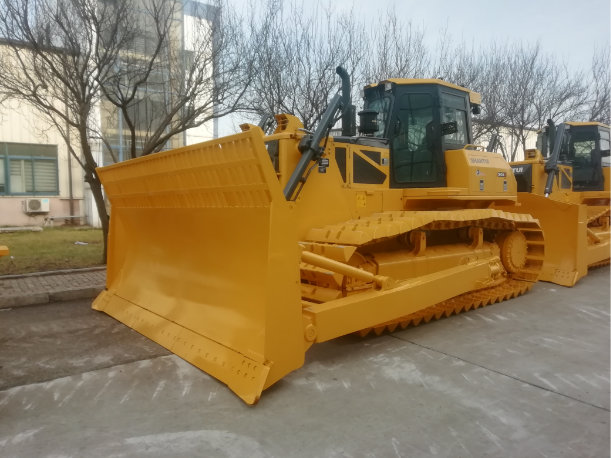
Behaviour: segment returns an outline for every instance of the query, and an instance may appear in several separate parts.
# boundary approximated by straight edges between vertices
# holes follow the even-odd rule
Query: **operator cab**
[[[436,79],[390,79],[364,89],[364,110],[360,112],[360,133],[374,138],[388,139],[390,146],[390,188],[429,187],[445,187],[446,183],[445,151],[464,148],[468,144],[472,144],[470,111],[478,115],[481,102],[480,95],[467,89]]]
[[[585,123],[567,122],[568,134],[563,137],[558,159],[559,163],[572,166],[573,172],[573,191],[604,191],[604,182],[602,170],[603,165],[608,166],[608,162],[610,146],[609,127],[600,123],[591,122]],[[552,152],[553,146],[550,141],[550,130],[555,130],[553,123],[538,133],[537,147],[546,157],[548,151]]]

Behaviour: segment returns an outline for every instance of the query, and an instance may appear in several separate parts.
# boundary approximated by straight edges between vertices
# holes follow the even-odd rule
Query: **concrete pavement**
[[[91,310],[88,300],[0,310],[0,448],[6,457],[58,456],[287,457],[485,457],[600,457],[609,456],[609,267],[595,270],[572,289],[539,282],[529,294],[513,300],[404,331],[366,339],[348,336],[315,346],[308,352],[305,365],[263,393],[260,404],[249,408],[219,382],[107,316]]]

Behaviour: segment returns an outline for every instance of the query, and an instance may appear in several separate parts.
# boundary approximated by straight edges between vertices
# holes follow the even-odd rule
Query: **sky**
[[[424,30],[429,44],[436,45],[441,31],[446,27],[452,37],[469,45],[485,44],[489,42],[535,44],[539,42],[543,51],[554,56],[574,70],[589,70],[594,49],[610,45],[610,0],[424,0],[332,0],[333,8],[348,10],[353,6],[356,16],[372,17],[393,7],[405,20]]]
[[[375,24],[377,16],[384,15],[389,8],[395,8],[399,16],[417,28],[424,30],[426,43],[432,52],[437,46],[442,32],[446,30],[454,40],[476,48],[493,42],[499,45],[510,44],[534,45],[538,42],[543,53],[555,57],[559,63],[565,63],[570,71],[589,73],[595,50],[609,47],[611,39],[611,0],[321,0],[300,0],[314,9],[317,1],[322,5],[329,4],[334,11],[352,11],[358,20],[370,20]],[[236,132],[243,119],[240,115],[219,120],[219,134],[224,135]],[[247,0],[228,0],[234,4],[241,4]],[[293,0],[280,0],[288,3]],[[295,23],[298,27],[298,18]]]

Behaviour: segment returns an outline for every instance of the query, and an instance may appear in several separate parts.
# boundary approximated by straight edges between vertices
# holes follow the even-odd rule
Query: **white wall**
[[[517,152],[514,161],[520,161],[524,159],[524,150],[517,140],[511,136],[507,128],[499,128],[501,141],[508,156],[510,155],[517,143]],[[526,140],[526,149],[536,149],[537,131],[531,129],[528,133]],[[478,140],[478,143],[485,147],[489,142],[489,138]],[[496,152],[501,153],[501,149],[498,147]]]

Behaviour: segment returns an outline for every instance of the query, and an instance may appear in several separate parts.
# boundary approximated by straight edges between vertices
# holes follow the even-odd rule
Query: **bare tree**
[[[415,27],[411,22],[404,23],[398,15],[396,9],[390,9],[376,21],[370,22],[371,26],[366,30],[365,41],[368,50],[367,57],[364,61],[362,71],[364,84],[376,82],[389,78],[417,78],[430,77],[430,53],[424,42],[424,31]]]
[[[257,37],[256,61],[255,65],[257,69],[248,98],[252,112],[258,115],[265,113],[289,113],[298,116],[304,124],[304,128],[311,128],[320,117],[326,108],[328,99],[339,88],[335,68],[339,65],[345,65],[354,76],[357,63],[361,61],[363,51],[360,45],[362,41],[352,15],[334,13],[329,7],[300,3],[286,4],[277,0],[267,0],[259,3],[257,9],[262,13],[253,19],[252,24],[257,29],[250,34]],[[292,19],[298,13],[302,19],[296,24]],[[314,12],[310,15],[300,13],[307,9]]]
[[[591,69],[591,79],[589,83],[588,106],[588,120],[601,122],[608,125],[611,124],[611,107],[610,88],[611,84],[610,69],[610,50],[608,46],[597,51],[593,57]]]
[[[503,85],[502,100],[502,109],[507,122],[507,128],[516,141],[511,152],[511,160],[515,160],[519,146],[526,149],[526,141],[529,131],[540,129],[548,119],[560,120],[577,118],[585,102],[586,89],[582,83],[582,76],[578,74],[571,74],[566,67],[558,64],[550,57],[541,55],[539,44],[529,48],[522,46],[505,53],[504,66],[506,78]]]
[[[431,64],[430,76],[448,81],[455,84],[472,89],[479,84],[482,78],[482,66],[483,58],[490,54],[487,48],[482,48],[476,49],[474,45],[469,46],[464,42],[455,40],[445,28],[440,34],[439,39],[435,53],[437,58]],[[492,54],[494,54],[495,49],[491,48]]]
[[[200,126],[210,120],[236,111],[244,93],[249,86],[254,67],[248,63],[255,41],[246,42],[238,18],[218,3],[213,5],[191,3],[189,7],[197,9],[181,20],[183,13],[183,2],[178,0],[147,0],[132,23],[125,24],[122,34],[131,38],[119,51],[118,60],[100,84],[104,99],[116,107],[117,111],[111,114],[120,115],[126,134],[130,158],[149,154],[181,143],[167,144],[172,138],[188,129]],[[103,47],[115,45],[110,36],[109,43],[103,43]]]
[[[488,48],[480,49],[479,53],[478,66],[479,78],[472,88],[482,94],[482,107],[481,114],[475,118],[473,130],[475,143],[480,143],[490,139],[492,135],[501,136],[501,132],[507,123],[503,109],[502,89],[505,81],[505,73],[506,69],[503,63],[504,48],[492,43]]]
[[[548,119],[578,119],[583,116],[586,90],[581,73],[573,72],[553,58],[542,53],[538,44],[532,46],[518,45],[498,45],[494,43],[474,49],[462,43],[454,43],[450,36],[442,33],[434,67],[434,76],[482,93],[482,114],[474,119],[474,141],[483,143],[494,135],[510,139],[507,152],[509,160],[515,160],[519,149],[525,149],[527,140],[533,131],[542,127]]]
[[[527,138],[549,118],[560,119],[583,117],[586,90],[581,73],[570,71],[556,60],[542,53],[538,44],[531,46],[517,44],[468,46],[463,42],[457,42],[446,30],[441,32],[437,49],[432,52],[426,47],[424,32],[401,19],[393,9],[376,20],[357,23],[351,15],[343,16],[316,3],[313,15],[303,16],[304,4],[282,2],[278,0],[259,0],[256,9],[262,13],[252,23],[258,26],[257,72],[253,89],[248,98],[251,112],[260,113],[286,112],[297,114],[309,128],[324,109],[330,94],[338,85],[333,69],[337,64],[346,64],[356,86],[392,78],[440,78],[481,93],[483,101],[482,111],[473,124],[474,142],[486,142],[494,133],[510,139],[509,158],[514,161],[519,150],[525,148]],[[297,28],[288,18],[296,16],[303,18]]]
[[[514,160],[519,146],[524,147],[529,130],[540,128],[548,117],[562,119],[584,117],[585,94],[589,94],[590,118],[609,122],[609,50],[595,58],[590,89],[584,87],[581,76],[541,54],[539,46],[469,46],[455,42],[447,32],[442,34],[436,60],[425,44],[423,31],[401,20],[394,9],[378,20],[359,23],[352,12],[339,13],[328,3],[310,4],[277,0],[252,0],[243,16],[249,20],[243,22],[218,0],[210,6],[176,0],[0,0],[0,33],[9,52],[0,61],[0,97],[15,97],[36,107],[66,139],[72,156],[81,164],[96,201],[105,235],[108,229],[108,219],[96,170],[95,147],[101,142],[109,160],[148,154],[179,145],[178,135],[215,118],[235,111],[252,116],[282,112],[296,114],[310,129],[324,112],[329,98],[338,88],[335,66],[345,65],[357,86],[391,77],[438,77],[482,93],[484,111],[473,129],[476,142],[504,129],[516,140],[509,156]],[[69,143],[69,138],[78,139],[78,149]],[[190,13],[183,8],[202,8]]]
[[[108,230],[108,216],[106,212],[100,183],[95,169],[97,165],[89,138],[94,107],[99,99],[99,86],[96,80],[101,67],[91,63],[96,59],[101,65],[114,59],[98,48],[94,36],[96,28],[112,29],[112,24],[120,22],[123,8],[117,8],[113,13],[101,18],[95,7],[88,2],[81,3],[46,1],[30,2],[26,0],[3,0],[0,4],[0,34],[8,40],[4,43],[9,50],[4,56],[0,68],[0,83],[3,93],[31,104],[58,130],[64,139],[69,139],[71,131],[77,133],[81,155],[77,153],[72,144],[68,142],[69,153],[81,164],[85,173],[85,179],[90,185],[99,210],[104,236]]]
[[[505,123],[500,107],[500,95],[499,91],[502,85],[504,71],[502,62],[503,49],[493,44],[487,47],[468,47],[464,42],[454,42],[447,32],[443,32],[438,45],[437,58],[432,67],[432,76],[459,85],[482,94],[482,113],[474,119],[473,128],[473,136],[474,142],[479,142],[489,137],[493,133],[497,133]]]
[[[0,0],[0,31],[5,49],[0,64],[0,92],[4,95],[27,102],[38,110],[42,115],[65,139],[70,153],[82,166],[96,203],[106,241],[109,220],[98,175],[95,152],[97,140],[102,139],[110,156],[116,158],[113,144],[100,129],[98,112],[109,103],[113,104],[124,117],[128,140],[127,147],[132,157],[160,150],[173,136],[213,118],[235,110],[248,83],[249,69],[240,28],[234,27],[236,21],[220,3],[215,5],[211,19],[204,23],[194,24],[189,50],[182,43],[183,30],[177,30],[182,18],[181,3],[156,0],[95,1],[89,0]],[[159,88],[164,102],[151,107],[153,88]],[[78,138],[78,147],[70,143],[71,138]],[[138,50],[137,43],[149,48]]]

